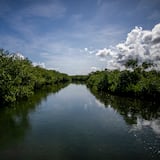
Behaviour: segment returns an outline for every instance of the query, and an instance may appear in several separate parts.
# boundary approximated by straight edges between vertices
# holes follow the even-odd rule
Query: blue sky
[[[102,69],[106,67],[108,58],[100,57],[96,53],[105,48],[113,48],[118,44],[125,41],[128,33],[137,26],[141,27],[146,30],[152,30],[156,24],[160,23],[160,0],[0,0],[0,48],[3,48],[12,52],[19,52],[30,59],[32,62],[44,64],[46,68],[56,69],[56,70],[70,74],[85,74],[97,69]]]

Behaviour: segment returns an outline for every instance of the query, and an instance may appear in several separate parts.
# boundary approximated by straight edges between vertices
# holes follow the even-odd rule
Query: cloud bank
[[[136,59],[138,60],[138,64],[140,65],[144,62],[148,62],[152,61],[155,64],[154,69],[159,70],[160,70],[160,23],[156,25],[155,25],[152,30],[145,30],[141,27],[137,27],[137,26],[129,33],[128,34],[126,39],[125,42],[117,44],[116,46],[108,49],[106,48],[102,49],[97,51],[96,55],[102,58],[106,58],[107,60],[107,65],[106,67],[110,69],[118,69],[122,70],[125,69],[124,64],[130,59]]]

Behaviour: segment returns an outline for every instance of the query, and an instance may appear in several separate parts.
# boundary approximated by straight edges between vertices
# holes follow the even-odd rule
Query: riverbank
[[[24,58],[20,57],[15,54],[12,54],[2,49],[0,51],[0,103],[2,104],[9,103],[13,103],[17,101],[17,100],[29,98],[32,94],[33,95],[36,90],[40,90],[42,87],[51,85],[54,86],[61,84],[63,84],[69,82],[70,80],[69,76],[66,74],[61,73],[54,70],[48,70],[39,66],[33,66],[32,62],[26,58]]]
[[[155,70],[145,71],[142,67],[138,67],[133,70],[126,70],[122,71],[118,70],[108,70],[93,72],[88,75],[84,76],[81,77],[80,75],[76,76],[72,76],[72,80],[74,83],[77,82],[82,82],[86,84],[88,88],[101,92],[108,93],[121,96],[137,98],[144,99],[150,99],[159,100],[160,92],[160,72]]]

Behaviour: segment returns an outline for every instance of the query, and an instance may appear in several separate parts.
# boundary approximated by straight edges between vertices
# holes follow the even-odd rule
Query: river
[[[0,159],[3,160],[51,160],[119,160],[156,160],[160,159],[160,105],[151,102],[147,102],[101,94],[95,92],[90,90],[84,85],[70,84],[70,85],[58,91],[41,91],[34,95],[31,99],[17,104],[12,107],[5,107],[0,109]]]

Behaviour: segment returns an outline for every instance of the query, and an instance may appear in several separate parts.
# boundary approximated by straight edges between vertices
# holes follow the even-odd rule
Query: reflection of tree
[[[24,101],[18,102],[18,103],[11,106],[1,108],[0,111],[0,147],[4,147],[4,145],[7,145],[12,143],[13,142],[17,142],[17,140],[21,140],[24,136],[26,132],[29,128],[30,126],[29,122],[29,118],[28,116],[30,112],[36,108],[42,101],[46,99],[49,94],[58,92],[61,89],[67,86],[67,84],[61,84],[63,85],[59,85],[48,87],[37,92],[34,96],[30,97],[30,99],[26,101]]]
[[[117,111],[123,116],[126,123],[131,124],[136,124],[137,122],[137,117],[141,117],[146,120],[152,120],[153,118],[156,119],[159,117],[160,117],[160,105],[158,102],[148,101],[143,101],[135,99],[122,97],[115,96],[101,92],[97,92],[96,90],[90,89],[91,93],[101,102],[104,104],[105,104],[106,107],[110,105],[112,107]]]

